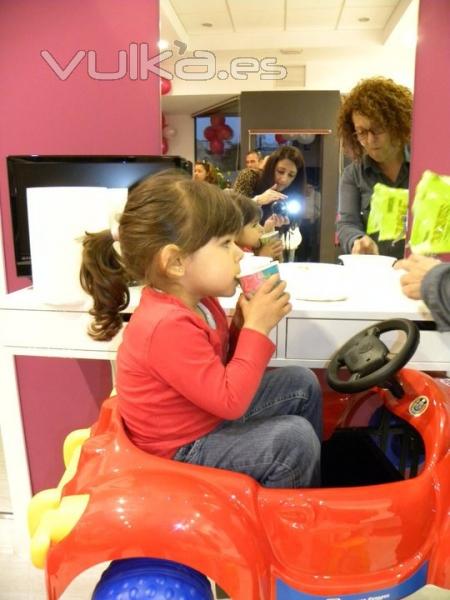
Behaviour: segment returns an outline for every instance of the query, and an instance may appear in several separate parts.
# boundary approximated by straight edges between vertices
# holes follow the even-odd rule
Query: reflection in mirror
[[[306,169],[306,192],[305,197],[300,199],[299,209],[297,213],[289,215],[292,232],[298,226],[302,239],[300,244],[293,252],[285,251],[285,260],[300,262],[318,262],[320,257],[320,221],[322,206],[322,170],[323,144],[324,136],[332,133],[330,129],[249,129],[248,133],[249,139],[249,149],[258,151],[264,157],[268,156],[283,145],[290,145],[298,148],[304,157]],[[288,247],[290,241],[286,240]],[[290,235],[288,230],[286,235]]]

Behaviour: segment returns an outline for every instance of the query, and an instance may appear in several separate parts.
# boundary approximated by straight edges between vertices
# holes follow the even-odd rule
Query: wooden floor
[[[28,559],[16,556],[13,551],[13,520],[4,465],[3,454],[0,441],[0,600],[46,600],[47,596],[45,591],[44,574],[41,570],[34,568]],[[104,563],[83,573],[69,588],[62,596],[62,600],[90,600],[92,592],[101,574],[108,564]],[[442,591],[432,586],[428,586],[422,590],[408,597],[408,600],[450,600],[450,591]]]

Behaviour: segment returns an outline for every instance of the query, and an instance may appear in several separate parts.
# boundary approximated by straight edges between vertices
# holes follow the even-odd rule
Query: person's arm
[[[196,322],[195,318],[181,314],[168,322],[161,322],[153,333],[146,361],[154,375],[166,382],[181,395],[204,410],[222,419],[236,419],[244,414],[256,392],[275,347],[268,337],[252,329],[244,328],[240,331],[233,356],[225,366],[220,357],[214,350],[208,331]]]
[[[251,169],[244,169],[238,174],[233,187],[234,191],[235,191],[254,199],[256,203],[262,207],[277,200],[282,200],[287,198],[287,196],[276,190],[276,185],[274,185],[260,194],[256,195],[256,190],[259,179],[259,174],[255,171]]]
[[[421,293],[423,300],[429,309],[437,325],[438,331],[450,331],[450,263],[441,263],[433,268],[425,274],[421,284]]]
[[[353,164],[345,168],[340,181],[339,188],[339,204],[338,213],[337,232],[340,244],[344,253],[351,253],[354,243],[358,238],[362,238],[366,235],[364,225],[361,216],[361,194],[356,182],[355,172],[356,166]]]
[[[286,195],[276,190],[277,184],[275,184],[260,194],[254,196],[254,200],[258,205],[263,207],[274,202],[287,199],[287,195]]]
[[[450,330],[450,264],[442,262],[431,257],[412,254],[408,259],[399,260],[394,266],[395,269],[401,269],[407,272],[401,276],[400,282],[403,293],[408,297],[412,299],[422,299],[429,309],[440,331],[446,331]]]

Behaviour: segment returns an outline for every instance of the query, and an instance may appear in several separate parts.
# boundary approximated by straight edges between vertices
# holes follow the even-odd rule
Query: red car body
[[[88,495],[87,505],[77,522],[61,540],[50,544],[45,565],[49,600],[56,600],[76,576],[97,563],[121,558],[148,557],[167,559],[196,569],[216,582],[235,600],[371,600],[393,600],[411,593],[428,582],[450,589],[450,388],[445,380],[434,379],[420,372],[404,369],[397,376],[406,394],[399,400],[384,388],[371,391],[390,413],[410,424],[421,436],[425,450],[425,457],[417,476],[400,481],[366,486],[305,489],[266,489],[247,476],[228,471],[185,464],[149,455],[133,446],[126,435],[113,397],[103,404],[98,421],[91,429],[90,436],[83,444],[75,475],[62,487],[62,496]],[[357,424],[373,411],[368,393],[345,396],[327,390],[324,401],[327,438],[338,428]]]

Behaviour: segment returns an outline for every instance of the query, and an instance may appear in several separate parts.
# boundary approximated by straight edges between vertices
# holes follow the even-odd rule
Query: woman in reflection
[[[214,184],[218,185],[218,178],[217,173],[215,168],[212,164],[205,160],[201,161],[196,161],[194,167],[193,179],[197,181],[204,181],[208,183]]]
[[[263,223],[274,212],[284,217],[288,216],[284,211],[285,206],[282,202],[288,199],[293,200],[303,198],[305,193],[306,179],[305,163],[301,152],[293,146],[282,146],[268,157],[262,171],[257,171],[249,169],[245,169],[240,172],[234,184],[234,190],[242,194],[253,198],[262,209],[263,213]],[[274,207],[274,203],[282,201]]]
[[[382,253],[398,257],[404,256],[404,241],[384,243],[380,248],[376,240],[366,234],[366,229],[373,189],[377,182],[395,188],[408,188],[409,180],[409,146],[411,130],[412,94],[408,88],[383,77],[375,77],[360,81],[344,99],[338,116],[337,129],[345,150],[354,158],[353,162],[345,168],[340,181],[337,233],[343,252],[358,254],[378,254],[381,249]]]

